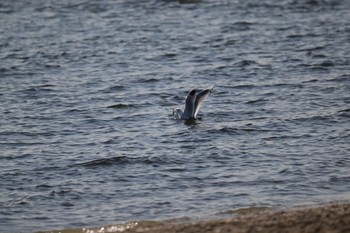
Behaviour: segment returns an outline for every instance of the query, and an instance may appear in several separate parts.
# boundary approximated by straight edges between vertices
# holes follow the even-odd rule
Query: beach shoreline
[[[177,221],[137,221],[114,225],[96,228],[67,229],[58,231],[43,231],[53,233],[105,233],[103,232],[114,233],[122,232],[131,233],[222,233],[240,233],[257,232],[278,233],[282,232],[295,233],[306,232],[304,233],[319,232],[341,233],[350,232],[350,202],[344,202],[340,203],[332,203],[320,206],[294,208],[289,210],[276,210],[268,208],[264,208],[252,209],[248,208],[233,212],[231,217],[208,220],[193,221],[189,218]]]
[[[124,231],[130,233],[166,233],[210,233],[218,233],[222,232],[229,233],[267,232],[288,232],[292,233],[309,232],[350,232],[350,203],[336,203],[317,207],[311,207],[301,208],[285,211],[266,210],[255,213],[251,213],[239,214],[235,217],[224,219],[201,221],[196,223],[182,224],[173,224],[151,227],[137,227]]]

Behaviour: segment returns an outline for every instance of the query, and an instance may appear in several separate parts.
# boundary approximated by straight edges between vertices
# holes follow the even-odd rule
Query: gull
[[[199,92],[198,91],[197,89],[192,89],[189,93],[186,98],[185,104],[185,108],[184,112],[180,109],[177,108],[173,109],[173,117],[176,119],[189,120],[193,119],[197,119],[197,115],[200,107],[203,102],[213,90],[213,86]]]

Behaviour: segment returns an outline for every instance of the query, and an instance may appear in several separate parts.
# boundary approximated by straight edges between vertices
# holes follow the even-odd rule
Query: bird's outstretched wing
[[[197,90],[196,89],[192,89],[189,93],[186,98],[185,107],[184,114],[183,112],[182,118],[187,119],[193,118],[194,113],[195,109],[195,105],[196,97]]]
[[[208,97],[209,93],[211,93],[213,89],[213,86],[212,86],[208,88],[204,90],[203,90],[197,94],[195,99],[194,106],[193,118],[196,118],[197,115],[201,105],[204,100]],[[187,103],[186,104],[187,106]]]

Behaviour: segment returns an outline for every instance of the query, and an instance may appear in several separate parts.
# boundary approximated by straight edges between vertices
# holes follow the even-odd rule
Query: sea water
[[[27,232],[75,227],[101,226],[135,220],[151,220],[184,217],[210,217],[222,211],[254,206],[273,207],[320,203],[350,198],[350,1],[304,1],[284,0],[252,1],[205,0],[193,2],[165,0],[109,0],[52,1],[28,0],[22,1],[1,1],[0,7],[0,232]],[[212,85],[214,90],[203,104],[200,113],[203,119],[188,123],[172,119],[172,108],[184,108],[184,98],[192,87],[202,89]]]

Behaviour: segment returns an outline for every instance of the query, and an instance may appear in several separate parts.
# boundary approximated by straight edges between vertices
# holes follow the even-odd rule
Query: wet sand
[[[185,218],[176,220],[162,221],[138,221],[96,228],[85,228],[67,229],[56,231],[44,231],[42,232],[59,233],[117,233],[121,232],[132,233],[257,233],[255,232],[273,233],[350,233],[350,203],[337,203],[319,207],[305,208],[307,207],[284,211],[278,211],[267,208],[258,208],[254,207],[223,213],[226,214],[232,214],[230,218],[221,218],[213,220],[194,222],[189,218]]]
[[[350,232],[350,204],[332,204],[326,206],[311,208],[296,209],[288,211],[275,211],[267,210],[256,213],[251,213],[239,214],[235,217],[227,219],[205,221],[194,223],[160,224],[140,224],[134,228],[123,231],[130,233],[204,233],[228,233],[269,232],[278,233],[282,232],[293,233],[300,233],[302,232],[309,233],[313,232],[342,233]]]

